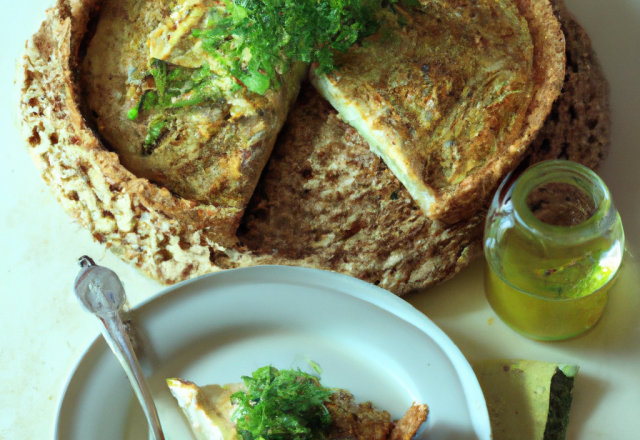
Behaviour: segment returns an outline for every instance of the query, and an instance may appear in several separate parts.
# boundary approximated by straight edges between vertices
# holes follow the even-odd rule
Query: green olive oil
[[[485,269],[485,289],[487,298],[491,306],[504,322],[518,332],[530,338],[542,340],[555,340],[569,338],[582,333],[592,327],[599,319],[607,302],[608,292],[614,281],[613,279],[593,293],[587,290],[581,292],[585,295],[568,298],[555,298],[533,295],[518,289],[506,282],[487,263]]]
[[[498,191],[490,209],[485,230],[485,290],[488,301],[496,313],[506,324],[527,337],[542,340],[560,340],[575,336],[591,328],[599,319],[607,303],[608,295],[622,261],[624,246],[624,234],[619,216],[613,205],[606,187],[595,173],[581,165],[566,161],[550,161],[533,166],[522,175],[510,189],[505,182]]]

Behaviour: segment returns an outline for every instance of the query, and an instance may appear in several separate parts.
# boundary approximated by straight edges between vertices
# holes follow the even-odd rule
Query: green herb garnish
[[[160,116],[153,119],[149,126],[149,130],[144,142],[146,147],[149,147],[156,143],[164,128],[167,122],[165,119]]]
[[[154,78],[156,90],[147,91],[142,96],[137,107],[138,111],[143,110],[147,111],[153,109],[163,110],[167,108],[178,108],[190,105],[198,104],[207,100],[218,99],[221,95],[220,90],[211,83],[215,77],[206,62],[199,69],[192,69],[169,65],[164,61],[152,59],[150,73]]]
[[[153,76],[155,81],[155,86],[160,96],[164,95],[166,89],[167,75],[167,64],[163,61],[156,59],[152,59],[150,65],[151,63],[151,68],[150,72]]]
[[[360,39],[375,33],[381,24],[377,18],[383,0],[224,0],[224,6],[212,7],[207,14],[204,28],[194,29],[188,38],[200,41],[208,56],[216,62],[216,75],[207,63],[196,69],[177,66],[158,59],[150,59],[146,78],[154,77],[152,89],[145,91],[136,106],[127,112],[127,117],[134,121],[143,112],[154,110],[164,114],[166,109],[177,109],[219,100],[227,93],[238,89],[242,86],[235,83],[226,91],[221,91],[214,80],[227,76],[234,78],[252,92],[263,95],[271,88],[277,89],[281,86],[278,76],[286,73],[293,62],[317,63],[317,72],[328,73],[336,69],[333,52],[337,50],[344,52]],[[146,146],[154,145],[168,121],[165,117],[150,121],[145,142]],[[393,4],[399,0],[390,0]]]
[[[139,109],[139,105],[136,105],[136,106],[130,109],[127,113],[127,115],[128,119],[133,120],[135,120],[138,116],[139,112],[138,107]]]
[[[202,39],[204,49],[213,56],[224,54],[222,58],[231,73],[244,83],[250,91],[262,94],[272,85],[279,88],[276,72],[284,73],[292,61],[319,62],[318,70],[325,73],[335,70],[332,50],[345,51],[360,38],[373,34],[379,26],[375,16],[380,8],[380,1],[372,0],[234,0],[225,0],[226,8],[223,14],[216,9],[211,9],[206,30],[194,30],[193,35]]]
[[[153,76],[155,84],[155,90],[147,90],[141,97],[136,106],[128,111],[127,117],[134,121],[142,111],[159,110],[161,115],[166,108],[179,108],[203,103],[207,101],[218,100],[222,94],[218,87],[214,85],[212,80],[215,78],[206,62],[198,69],[192,69],[175,66],[170,66],[164,61],[152,59],[149,74]],[[150,121],[144,144],[148,147],[156,143],[167,122],[166,117],[158,116]]]
[[[270,365],[257,370],[250,376],[242,376],[249,391],[240,391],[231,395],[231,403],[239,405],[232,417],[240,437],[244,440],[301,440],[324,439],[331,425],[331,417],[325,405],[333,391],[322,387],[317,378],[301,371],[287,370],[280,371]]]

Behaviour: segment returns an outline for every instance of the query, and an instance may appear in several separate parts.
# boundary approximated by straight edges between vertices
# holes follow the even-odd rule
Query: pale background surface
[[[46,439],[52,438],[57,406],[69,373],[85,349],[99,332],[97,320],[82,311],[72,295],[71,286],[77,272],[76,259],[87,253],[118,273],[125,283],[130,303],[134,305],[160,291],[162,287],[114,257],[67,217],[42,180],[26,151],[16,123],[14,73],[26,40],[38,27],[51,0],[1,1],[4,11],[0,18],[0,92],[4,105],[0,106],[0,123],[4,136],[0,153],[0,300],[0,440]],[[612,293],[610,303],[600,323],[584,336],[563,343],[541,343],[528,340],[512,332],[496,317],[485,300],[482,287],[482,262],[478,261],[452,281],[410,298],[410,302],[428,315],[452,338],[469,360],[502,357],[535,359],[581,365],[581,370],[576,385],[569,439],[636,439],[640,430],[640,273],[638,266],[640,243],[640,57],[640,0],[566,0],[567,5],[588,31],[610,82],[614,125],[611,154],[600,173],[609,186],[623,219],[630,249],[637,251],[635,260],[627,255],[626,267]]]

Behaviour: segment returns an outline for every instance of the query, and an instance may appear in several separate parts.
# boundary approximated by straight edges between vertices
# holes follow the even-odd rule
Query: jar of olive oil
[[[486,261],[485,288],[487,299],[498,316],[513,329],[530,338],[547,341],[564,339],[580,334],[594,325],[600,317],[607,302],[608,291],[613,283],[622,261],[624,246],[624,234],[620,218],[605,184],[593,171],[577,163],[561,160],[541,162],[529,168],[514,182],[513,174],[507,177],[495,195],[486,222],[484,241]]]

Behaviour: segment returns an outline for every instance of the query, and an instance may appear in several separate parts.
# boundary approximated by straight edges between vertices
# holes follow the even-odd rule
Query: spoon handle
[[[103,336],[123,367],[140,402],[143,403],[142,407],[144,411],[155,440],[165,440],[157,412],[143,374],[137,360],[128,336],[118,312],[114,312],[100,318],[104,326],[102,330]]]

